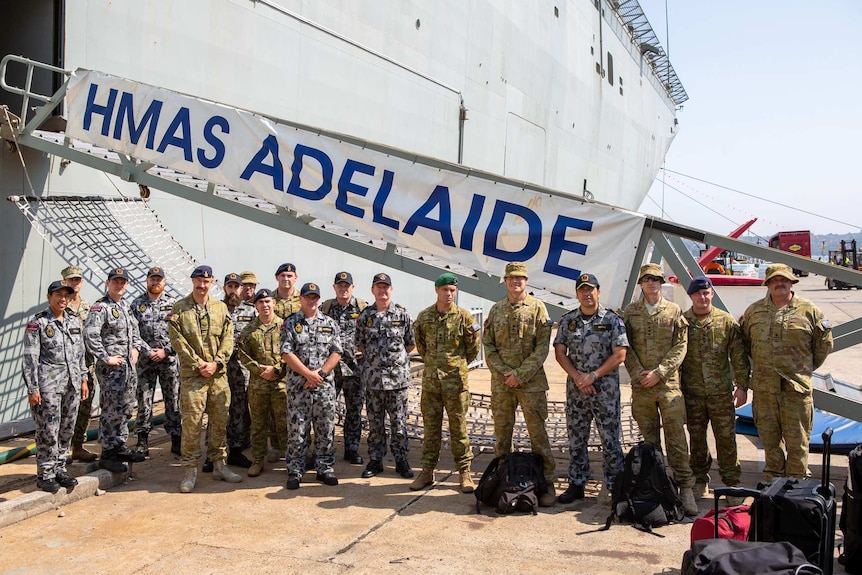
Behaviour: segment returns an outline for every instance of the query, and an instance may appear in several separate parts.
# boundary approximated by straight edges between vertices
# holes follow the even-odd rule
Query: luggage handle
[[[714,489],[714,538],[719,539],[718,527],[719,509],[719,501],[722,496],[741,497],[754,497],[757,501],[762,493],[758,490],[741,487],[722,487]],[[755,534],[756,532],[756,514],[753,514],[753,520],[755,523]]]
[[[831,441],[833,433],[833,428],[828,427],[823,432],[821,436],[823,443],[823,456],[822,471],[821,486],[817,490],[819,494],[828,500],[832,495],[829,485],[831,460]]]

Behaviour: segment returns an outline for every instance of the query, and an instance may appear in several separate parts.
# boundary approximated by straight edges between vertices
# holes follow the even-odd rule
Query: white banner
[[[420,250],[475,270],[501,276],[507,261],[525,261],[530,271],[530,284],[561,294],[574,295],[574,280],[583,272],[594,273],[602,284],[603,302],[619,306],[643,225],[642,215],[531,190],[416,162],[276,122],[252,113],[93,71],[77,70],[71,78],[67,94],[68,136],[239,190],[254,197],[400,245]]]

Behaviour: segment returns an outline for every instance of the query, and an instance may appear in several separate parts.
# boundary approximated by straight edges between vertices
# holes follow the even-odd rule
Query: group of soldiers
[[[176,301],[164,295],[165,272],[157,266],[147,271],[147,289],[128,306],[123,298],[129,273],[119,268],[107,273],[106,294],[90,307],[80,296],[83,270],[70,265],[48,289],[48,308],[26,325],[23,374],[36,425],[38,487],[50,493],[77,483],[66,471],[67,460],[96,460],[83,446],[96,381],[100,386],[99,466],[115,473],[148,456],[155,386],[159,383],[165,403],[165,429],[185,471],[178,490],[187,494],[195,489],[204,441],[207,457],[201,470],[232,484],[243,479],[227,465],[244,468],[252,478],[283,456],[287,467],[286,489],[299,489],[305,470],[316,470],[316,480],[334,486],[336,394],[344,394],[344,459],[360,466],[361,413],[364,405],[368,421],[367,464],[360,476],[367,478],[383,473],[387,446],[395,460],[395,470],[415,491],[433,484],[441,446],[443,415],[448,418],[452,453],[463,493],[472,493],[471,450],[466,421],[470,397],[467,374],[482,345],[490,372],[496,456],[511,452],[516,408],[521,406],[533,452],[542,456],[549,491],[538,501],[543,507],[583,499],[590,472],[587,444],[594,419],[602,442],[603,476],[599,502],[608,504],[615,477],[623,470],[619,365],[625,363],[632,380],[632,410],[645,442],[659,446],[663,429],[666,453],[687,515],[697,514],[696,499],[707,493],[712,459],[706,441],[706,425],[713,424],[720,477],[726,486],[737,485],[741,477],[734,432],[734,408],[746,402],[749,384],[754,392],[754,415],[766,453],[765,477],[807,476],[808,440],[813,419],[811,376],[832,348],[830,324],[813,304],[791,292],[796,279],[787,265],[771,265],[766,272],[767,297],[747,308],[740,323],[711,304],[715,289],[707,276],[694,277],[687,289],[693,305],[687,312],[662,297],[663,272],[657,264],[642,265],[638,278],[643,296],[618,313],[600,304],[600,281],[589,272],[579,276],[575,286],[579,307],[563,316],[553,343],[556,360],[566,373],[566,410],[570,455],[567,489],[557,497],[555,463],[546,429],[548,380],[543,365],[549,352],[553,323],[543,303],[527,293],[527,265],[514,261],[504,268],[507,297],[492,306],[482,329],[470,313],[456,304],[459,277],[445,272],[434,283],[436,301],[413,320],[404,307],[392,301],[392,277],[382,272],[372,278],[370,304],[355,296],[351,272],[340,271],[333,280],[334,298],[321,302],[321,286],[308,282],[298,289],[297,267],[287,262],[276,269],[277,289],[260,289],[254,272],[230,273],[224,279],[224,301],[209,297],[214,275],[210,266],[199,266],[191,273],[192,293]],[[425,430],[419,475],[410,468],[406,419],[411,353],[415,348],[424,361],[420,406]],[[126,447],[135,402],[137,445]]]

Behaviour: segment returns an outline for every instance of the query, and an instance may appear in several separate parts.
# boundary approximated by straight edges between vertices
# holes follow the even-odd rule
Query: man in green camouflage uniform
[[[777,477],[809,477],[808,449],[813,422],[812,373],[823,363],[833,347],[831,324],[811,301],[798,296],[790,289],[798,280],[786,264],[773,264],[767,268],[764,284],[768,289],[768,296],[750,305],[744,314],[741,323],[745,347],[751,358],[753,367],[750,383],[753,392],[753,415],[765,452],[764,476],[767,481]]]
[[[720,476],[725,486],[739,485],[741,470],[737,452],[735,425],[734,378],[738,387],[747,388],[750,368],[739,326],[730,314],[711,305],[715,289],[707,276],[699,276],[692,279],[687,291],[693,306],[683,314],[688,323],[688,343],[686,355],[680,370],[681,384],[687,415],[687,425],[691,443],[690,463],[695,479],[693,491],[696,500],[707,493],[710,480],[709,473],[712,459],[707,442],[707,426],[711,423],[714,435]],[[731,505],[741,504],[740,498],[727,497]]]
[[[295,286],[298,279],[296,267],[291,263],[283,263],[277,269],[275,276],[278,284],[276,289],[272,291],[275,304],[275,312],[280,318],[285,319],[292,314],[298,312],[301,306],[298,291]]]
[[[421,408],[424,425],[423,453],[420,460],[422,471],[409,486],[411,490],[418,490],[434,482],[434,470],[438,461],[441,445],[443,412],[445,408],[448,417],[451,449],[455,465],[459,472],[461,492],[472,493],[476,487],[470,475],[470,467],[473,455],[470,445],[465,418],[470,398],[468,383],[468,365],[478,356],[480,341],[480,326],[475,321],[471,313],[455,304],[458,279],[453,273],[444,273],[435,280],[436,303],[420,312],[413,325],[417,351],[424,361],[421,400]]]
[[[252,464],[247,473],[252,478],[262,473],[267,452],[267,442],[270,426],[270,414],[274,413],[275,432],[281,445],[287,445],[287,398],[284,378],[286,369],[281,358],[280,345],[280,331],[283,320],[274,314],[274,303],[271,290],[261,289],[255,295],[253,299],[257,314],[243,330],[237,341],[238,353],[243,365],[249,372],[248,402],[251,416],[251,438]]]
[[[495,456],[511,453],[516,408],[521,405],[530,438],[532,451],[541,455],[544,461],[544,474],[548,484],[548,492],[540,498],[539,505],[546,507],[554,506],[556,498],[555,486],[556,480],[555,463],[545,425],[548,414],[547,405],[548,382],[543,366],[549,352],[550,338],[553,323],[543,303],[526,292],[528,276],[526,264],[519,262],[512,262],[506,265],[504,281],[508,292],[508,297],[494,304],[486,319],[482,341],[485,349],[485,360],[492,374],[491,406],[495,430]]]
[[[230,391],[226,376],[226,366],[234,347],[233,327],[226,304],[211,298],[209,292],[213,279],[212,269],[208,266],[199,266],[192,272],[193,292],[174,304],[169,322],[169,337],[180,364],[180,408],[182,419],[182,464],[186,471],[178,489],[183,493],[192,492],[195,487],[201,451],[202,422],[204,413],[208,415],[209,440],[207,453],[214,466],[213,478],[233,483],[240,482],[242,478],[226,466],[226,430],[230,400]]]
[[[624,312],[624,320],[630,345],[625,361],[626,368],[630,375],[632,387],[632,413],[647,444],[660,447],[662,427],[665,435],[665,451],[668,463],[680,488],[680,496],[686,516],[694,516],[699,511],[692,490],[695,479],[690,466],[688,445],[685,430],[686,415],[684,401],[680,387],[678,370],[685,356],[687,345],[687,323],[678,305],[662,298],[663,272],[658,264],[650,263],[640,267],[639,280],[643,297],[627,306]]]
[[[70,460],[89,462],[95,461],[98,456],[94,453],[89,451],[84,446],[91,415],[93,399],[96,392],[95,362],[91,354],[86,353],[88,393],[86,398],[82,397],[80,401],[71,444]],[[89,314],[90,304],[80,296],[80,291],[83,286],[83,269],[73,265],[65,268],[61,271],[63,284],[72,288],[74,293],[67,306],[65,313],[76,316],[83,327]]]

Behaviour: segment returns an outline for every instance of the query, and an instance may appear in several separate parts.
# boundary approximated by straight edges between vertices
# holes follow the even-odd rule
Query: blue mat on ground
[[[833,428],[832,445],[832,453],[847,454],[858,445],[862,444],[862,423],[825,412],[815,408],[814,413],[814,419],[809,449],[813,452],[822,452],[823,447],[822,432],[829,427]],[[758,432],[753,419],[751,402],[737,409],[736,433],[757,436]]]

